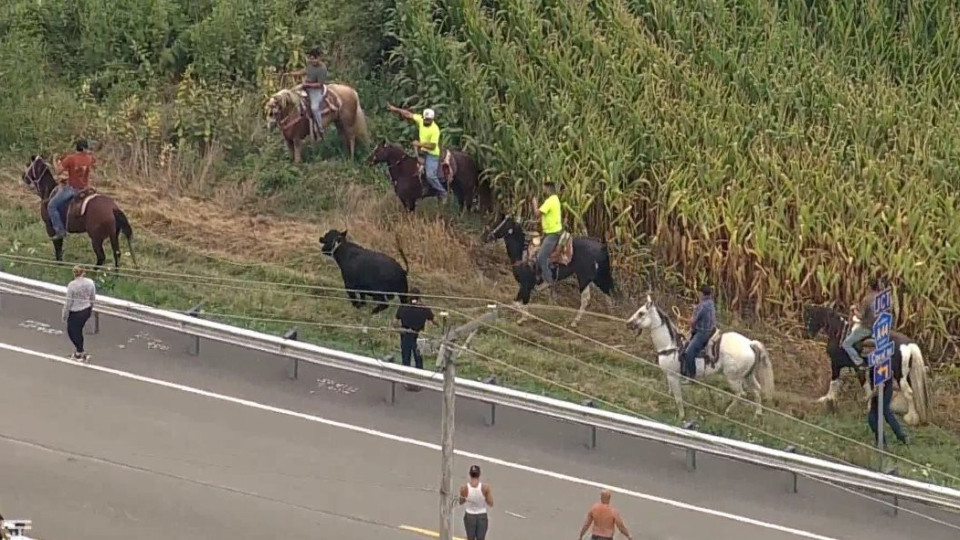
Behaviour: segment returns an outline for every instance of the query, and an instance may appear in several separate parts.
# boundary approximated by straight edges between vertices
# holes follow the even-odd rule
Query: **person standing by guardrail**
[[[73,268],[74,279],[67,285],[66,296],[62,312],[62,319],[67,325],[68,336],[76,349],[71,358],[85,362],[89,360],[89,355],[85,352],[83,330],[92,313],[92,310],[96,295],[96,286],[93,280],[85,277],[85,271],[82,266],[78,265]]]
[[[434,321],[434,314],[430,308],[421,304],[419,288],[411,288],[408,294],[409,302],[400,306],[397,311],[396,317],[400,322],[401,327],[400,340],[402,362],[404,366],[410,366],[412,355],[416,369],[423,369],[423,361],[418,344],[419,334],[425,327],[427,321]],[[407,390],[418,391],[419,387],[408,386]]]
[[[485,540],[489,524],[487,509],[494,506],[491,487],[482,483],[480,479],[481,471],[479,465],[472,465],[469,470],[469,482],[460,487],[459,503],[465,506],[464,524],[466,532],[467,540]]]
[[[578,536],[578,540],[581,540],[592,523],[593,529],[591,540],[613,540],[616,527],[628,540],[632,540],[630,534],[617,509],[610,505],[612,495],[611,491],[607,489],[602,489],[600,496],[600,502],[594,504],[587,513],[586,519]]]

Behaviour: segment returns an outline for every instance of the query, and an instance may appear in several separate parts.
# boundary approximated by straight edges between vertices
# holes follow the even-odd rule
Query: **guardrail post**
[[[894,517],[898,516],[899,508],[899,496],[895,494],[893,495],[892,514]],[[890,467],[884,470],[883,473],[893,476],[898,476],[898,467],[894,466],[890,466]]]
[[[200,353],[200,337],[196,335],[192,336],[191,345],[188,350],[188,354],[195,356],[198,356]],[[201,308],[202,304],[197,304],[185,313],[189,316],[199,318],[201,312]]]
[[[592,449],[595,449],[597,445],[597,428],[594,426],[590,426],[590,441],[588,447]],[[586,399],[581,402],[581,405],[594,408],[597,406],[594,401],[590,399]]]
[[[100,318],[98,312],[94,311],[92,314],[92,329],[89,333],[89,335],[95,335],[99,334],[100,326]]]
[[[791,488],[791,493],[798,493],[798,476],[796,472],[791,472],[792,481]],[[796,454],[797,452],[797,447],[794,445],[789,445],[784,448],[784,452]]]
[[[489,417],[489,421],[485,423],[489,426],[495,425],[496,415],[496,404],[492,402],[488,403],[490,412]],[[496,375],[492,375],[482,380],[483,384],[497,385],[497,379]]]
[[[686,467],[688,471],[692,471],[696,470],[696,450],[689,448],[686,451]],[[682,424],[682,429],[695,429],[697,426],[695,421],[691,420]]]
[[[389,402],[392,406],[396,401],[396,381],[389,381],[390,387],[390,393]],[[385,363],[394,363],[395,359],[394,355],[390,354],[383,357],[381,361]]]
[[[291,364],[288,368],[288,377],[293,380],[298,380],[299,362],[299,358],[293,358]],[[286,332],[283,336],[284,340],[297,341],[298,339],[298,329],[295,327]],[[284,348],[281,345],[281,350]]]

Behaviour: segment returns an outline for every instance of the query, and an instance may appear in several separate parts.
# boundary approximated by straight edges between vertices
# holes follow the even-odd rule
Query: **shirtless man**
[[[600,502],[593,505],[588,512],[585,522],[578,536],[578,540],[581,540],[592,523],[593,525],[591,540],[612,540],[615,533],[615,526],[628,540],[632,539],[619,513],[614,507],[609,504],[612,495],[609,490],[603,489],[600,495]]]

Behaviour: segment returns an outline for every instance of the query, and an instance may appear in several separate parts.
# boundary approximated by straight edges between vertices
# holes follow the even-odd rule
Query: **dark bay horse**
[[[579,309],[570,326],[576,327],[583,315],[590,300],[590,284],[596,285],[602,292],[612,297],[616,287],[612,274],[611,263],[606,243],[598,239],[587,237],[573,237],[573,256],[568,265],[555,265],[556,282],[576,274],[581,300]],[[520,323],[526,318],[527,314],[524,308],[529,302],[531,294],[542,279],[534,258],[526,256],[528,243],[525,232],[519,223],[511,217],[500,214],[498,222],[485,236],[485,243],[503,238],[508,256],[513,266],[513,274],[520,287],[515,302],[523,314]]]
[[[441,177],[453,190],[458,200],[461,213],[467,210],[477,209],[481,213],[486,213],[493,210],[493,195],[489,184],[482,179],[482,174],[475,160],[468,154],[456,148],[447,147],[441,156],[440,167]]]
[[[68,233],[85,233],[89,236],[97,259],[96,266],[102,266],[106,259],[103,244],[106,239],[110,240],[116,268],[119,268],[120,255],[119,234],[122,233],[126,238],[134,265],[137,266],[132,239],[133,232],[129,221],[124,213],[111,198],[88,188],[85,198],[83,193],[78,194],[61,214]],[[41,199],[40,214],[48,235],[53,236],[55,232],[50,221],[48,213],[48,203],[58,184],[51,169],[41,156],[33,155],[22,177],[23,182],[34,190]],[[63,239],[52,240],[57,261],[63,261]]]
[[[411,212],[415,211],[417,201],[421,199],[440,196],[438,192],[428,184],[417,157],[407,153],[402,146],[398,144],[381,141],[374,149],[367,161],[368,165],[386,164],[390,178],[396,194],[405,208]],[[453,190],[462,211],[466,205],[467,201],[463,187],[458,183],[450,185],[450,177],[457,181],[455,175],[438,174],[441,182],[446,184],[447,188]],[[452,162],[448,155],[450,151],[444,150],[441,155],[441,165],[445,160],[450,168]],[[471,198],[475,189],[475,183],[470,188]]]
[[[294,161],[299,164],[302,160],[301,151],[303,140],[311,135],[310,107],[306,97],[296,89],[282,89],[269,98],[265,106],[269,127],[279,126],[286,145]],[[321,115],[324,133],[330,124],[334,124],[344,140],[351,158],[355,156],[356,144],[358,140],[364,142],[368,141],[368,133],[366,119],[357,93],[352,87],[341,84],[328,84]]]
[[[834,402],[840,383],[840,373],[843,368],[854,370],[868,398],[871,393],[871,386],[864,368],[857,369],[842,346],[842,342],[858,322],[847,318],[829,306],[805,305],[803,313],[807,338],[813,339],[821,330],[828,336],[826,350],[831,362],[831,381],[827,394],[817,400],[820,402]],[[891,331],[890,336],[894,343],[893,355],[891,362],[893,373],[892,379],[897,382],[907,403],[908,411],[904,418],[905,422],[911,425],[928,422],[931,413],[930,406],[929,386],[927,382],[927,371],[921,351],[915,341],[899,332]],[[867,366],[867,359],[874,348],[873,338],[869,337],[853,345],[864,360],[863,366]]]

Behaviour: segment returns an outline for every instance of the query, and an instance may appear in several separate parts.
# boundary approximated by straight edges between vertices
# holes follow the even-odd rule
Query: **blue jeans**
[[[438,174],[440,163],[440,157],[429,154],[424,154],[424,163],[425,175],[429,185],[438,192],[439,196],[444,197],[447,195],[446,190],[441,182],[440,183]]]
[[[48,212],[52,226],[56,234],[61,236],[66,234],[65,226],[60,214],[61,209],[67,206],[77,193],[75,189],[68,185],[63,185],[60,190],[48,203]]]
[[[560,238],[561,232],[545,234],[541,243],[537,256],[537,262],[543,278],[543,282],[547,284],[553,283],[553,279],[552,272],[550,268],[549,258],[556,247]]]
[[[323,125],[321,112],[326,91],[326,86],[323,88],[310,88],[306,89],[310,103],[310,106],[316,121],[318,129],[321,130]]]
[[[861,326],[849,334],[842,344],[843,348],[851,359],[855,366],[860,366],[863,364],[863,360],[854,347],[855,343],[870,336],[872,333],[871,329]]]
[[[414,332],[405,328],[401,336],[401,352],[402,362],[404,366],[410,366],[412,355],[416,369],[423,369],[423,360],[418,347],[418,332]]]
[[[693,378],[696,376],[696,359],[706,346],[713,331],[698,331],[693,334],[684,351],[681,368],[681,374]]]
[[[890,409],[890,405],[893,393],[893,381],[891,380],[884,384],[882,402],[883,400],[883,417],[892,429],[899,441],[905,441],[905,435],[895,415]],[[877,402],[876,395],[870,401],[870,406],[868,414],[868,424],[876,437],[878,427]]]

